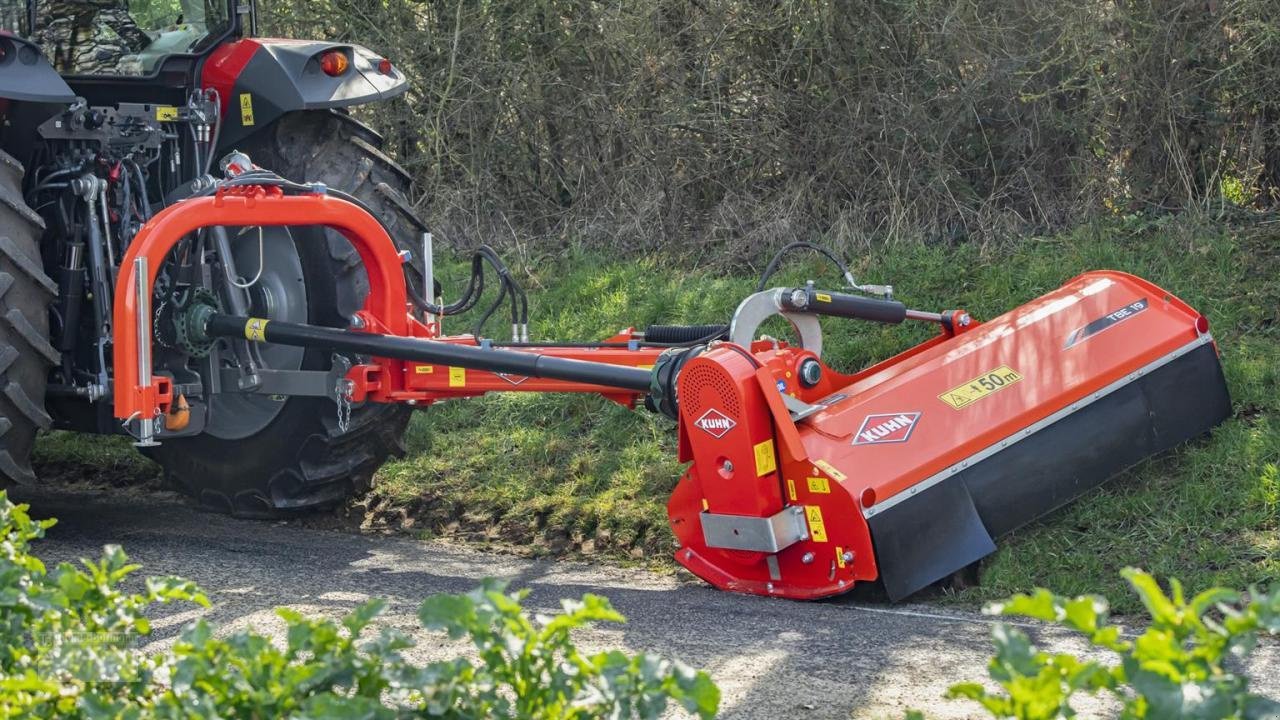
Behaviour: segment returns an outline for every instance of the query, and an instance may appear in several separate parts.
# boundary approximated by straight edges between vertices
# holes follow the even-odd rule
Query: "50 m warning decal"
[[[1070,348],[1089,339],[1093,336],[1106,330],[1123,321],[1131,318],[1147,309],[1149,305],[1148,298],[1143,298],[1117,309],[1106,315],[1093,321],[1071,333],[1065,342],[1064,349]]]
[[[1024,379],[1019,373],[1006,365],[982,374],[965,383],[943,393],[938,396],[940,400],[956,409],[962,409],[990,395],[1014,384]]]

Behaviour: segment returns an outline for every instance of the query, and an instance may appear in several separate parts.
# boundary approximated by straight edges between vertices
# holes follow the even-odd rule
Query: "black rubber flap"
[[[945,577],[995,550],[991,537],[999,537],[1063,505],[1143,459],[1202,434],[1231,415],[1230,400],[1215,349],[1207,343],[960,472],[870,518],[869,523],[882,576],[890,598],[896,601]]]
[[[890,599],[895,602],[995,551],[995,544],[987,531],[963,482],[955,476],[922,491],[912,497],[869,519],[869,525],[875,547],[881,578]]]

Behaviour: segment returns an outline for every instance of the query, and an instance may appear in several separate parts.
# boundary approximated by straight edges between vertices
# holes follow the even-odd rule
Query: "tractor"
[[[32,443],[40,429],[55,428],[118,435],[122,425],[111,416],[112,295],[124,251],[137,231],[153,214],[207,186],[220,158],[237,148],[279,175],[319,182],[361,200],[419,265],[423,224],[409,204],[411,176],[380,150],[381,135],[349,114],[351,106],[392,100],[407,90],[406,78],[391,60],[357,44],[258,38],[256,7],[244,0],[2,0],[0,9],[0,382],[0,483],[30,481]],[[335,378],[346,360],[328,352],[232,343],[197,352],[182,336],[157,341],[154,358],[189,408],[185,425],[170,422],[164,443],[145,450],[172,483],[208,508],[244,517],[265,517],[329,505],[368,485],[375,469],[400,450],[410,407],[366,404],[340,419],[335,409]],[[171,305],[212,293],[226,308],[277,319],[326,324],[350,317],[362,304],[369,285],[359,258],[344,237],[318,226],[205,230],[185,244],[162,274],[159,292]]]

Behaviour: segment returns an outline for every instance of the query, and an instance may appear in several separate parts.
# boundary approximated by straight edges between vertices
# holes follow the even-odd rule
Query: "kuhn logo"
[[[888,443],[900,443],[908,441],[921,415],[920,411],[903,413],[869,415],[864,420],[853,441],[853,445]]]
[[[694,421],[694,425],[716,438],[721,438],[736,426],[736,422],[719,411],[713,408],[704,413],[701,417]]]

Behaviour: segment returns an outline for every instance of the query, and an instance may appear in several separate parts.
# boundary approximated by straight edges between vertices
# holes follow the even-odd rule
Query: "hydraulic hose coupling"
[[[220,163],[220,167],[226,177],[231,178],[239,176],[245,173],[257,169],[252,160],[246,153],[238,150],[234,150],[225,156]]]

